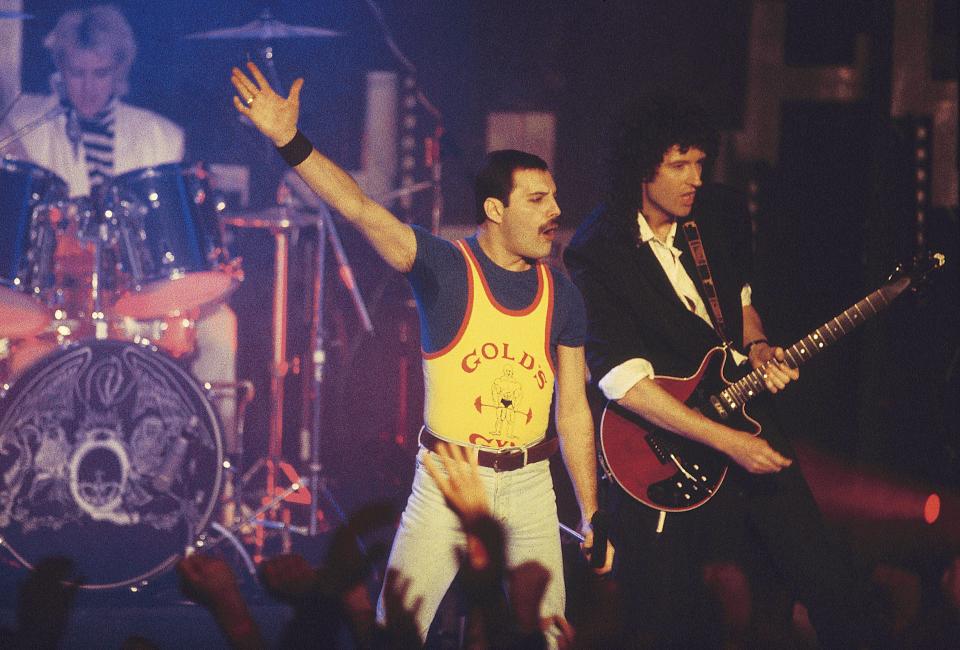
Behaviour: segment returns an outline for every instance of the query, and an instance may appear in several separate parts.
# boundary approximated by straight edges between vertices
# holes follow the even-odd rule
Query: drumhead
[[[170,567],[203,532],[218,501],[222,481],[223,443],[218,417],[202,388],[184,369],[155,349],[128,342],[104,340],[75,343],[43,358],[16,381],[0,404],[0,534],[6,547],[28,568],[47,556],[65,556],[72,559],[86,589],[106,589],[139,583]]]

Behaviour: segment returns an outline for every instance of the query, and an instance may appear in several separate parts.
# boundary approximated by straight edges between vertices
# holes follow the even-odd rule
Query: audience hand
[[[184,558],[177,565],[176,569],[180,578],[181,592],[187,597],[210,609],[221,630],[234,648],[251,649],[265,648],[265,644],[241,594],[233,572],[224,560],[216,557],[202,555],[198,553]]]
[[[71,576],[73,569],[73,561],[64,557],[52,557],[40,561],[32,571],[20,587],[17,613],[18,619],[18,635],[25,647],[56,647],[65,630],[80,581],[75,576]]]
[[[196,553],[182,559],[177,565],[177,571],[181,581],[181,589],[188,598],[209,607],[218,605],[226,599],[239,597],[239,591],[234,574],[225,561],[219,558]]]
[[[410,579],[403,577],[396,569],[389,569],[386,574],[383,590],[383,605],[385,612],[385,627],[383,631],[387,638],[382,645],[386,647],[408,647],[415,648],[423,646],[415,623],[417,614],[422,605],[422,598],[419,597],[411,603],[407,603],[407,595],[410,585]]]
[[[439,443],[437,454],[440,458],[447,475],[440,471],[429,453],[424,455],[424,465],[448,503],[466,525],[480,517],[490,514],[490,505],[483,485],[479,477],[477,450],[458,445]]]
[[[271,595],[282,602],[290,604],[295,604],[316,591],[319,585],[317,573],[314,569],[302,556],[294,554],[286,554],[277,556],[263,563],[260,570],[260,575],[265,587]]]

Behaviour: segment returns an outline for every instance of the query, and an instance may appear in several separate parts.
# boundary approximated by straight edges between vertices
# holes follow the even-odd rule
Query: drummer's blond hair
[[[131,27],[119,9],[112,5],[99,5],[90,8],[66,12],[59,19],[55,27],[45,38],[43,44],[50,53],[57,68],[62,70],[67,50],[71,48],[102,51],[115,60],[118,69],[115,92],[120,96],[125,95],[128,90],[128,74],[136,54],[136,45]]]

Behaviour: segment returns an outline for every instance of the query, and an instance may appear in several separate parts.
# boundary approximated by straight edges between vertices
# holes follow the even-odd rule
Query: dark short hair
[[[490,152],[486,157],[484,165],[476,176],[474,185],[475,195],[476,219],[479,225],[487,219],[483,205],[487,198],[496,198],[503,202],[505,206],[509,204],[509,196],[514,187],[513,176],[515,170],[522,169],[534,169],[547,171],[548,167],[546,162],[538,156],[518,150],[507,149]]]
[[[716,154],[718,136],[715,128],[704,109],[696,101],[670,96],[645,97],[632,103],[624,115],[614,141],[609,162],[609,199],[612,205],[628,219],[635,219],[635,213],[642,201],[641,183],[652,180],[666,152],[676,145],[683,153],[694,147],[700,149],[710,157]]]

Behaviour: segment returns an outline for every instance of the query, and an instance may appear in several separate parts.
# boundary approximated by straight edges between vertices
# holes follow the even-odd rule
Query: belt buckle
[[[512,469],[518,469],[524,467],[528,464],[528,451],[527,447],[518,448],[514,447],[506,450],[501,451],[495,454],[492,467],[495,472],[508,471]],[[501,467],[501,461],[505,461],[510,457],[517,456],[515,455],[522,454],[523,458],[522,463],[519,468],[509,468]]]

